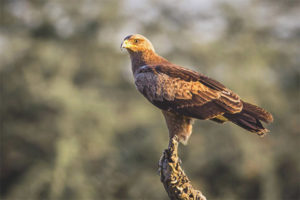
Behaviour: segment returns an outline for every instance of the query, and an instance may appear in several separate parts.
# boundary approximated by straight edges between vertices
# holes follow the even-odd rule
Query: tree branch
[[[170,139],[168,149],[165,150],[159,162],[159,172],[161,177],[161,181],[163,184],[168,195],[171,200],[206,200],[206,198],[200,191],[193,188],[190,181],[180,166],[181,162],[178,156],[178,138],[179,137],[175,136]]]

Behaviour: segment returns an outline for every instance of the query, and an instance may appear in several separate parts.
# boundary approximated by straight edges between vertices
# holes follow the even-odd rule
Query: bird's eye
[[[140,40],[136,39],[135,38],[134,43],[138,43],[139,41]]]

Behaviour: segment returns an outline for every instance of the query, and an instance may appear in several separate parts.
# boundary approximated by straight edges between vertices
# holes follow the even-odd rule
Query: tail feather
[[[245,109],[248,113],[254,116],[258,119],[263,121],[267,123],[269,123],[273,121],[273,117],[270,113],[265,110],[264,109],[252,104],[245,102],[243,102],[243,110]]]
[[[254,132],[261,136],[265,135],[265,133],[269,132],[269,130],[263,127],[262,122],[261,124],[260,120],[268,123],[273,121],[273,118],[271,114],[265,110],[257,106],[253,105],[249,103],[243,102],[243,109],[240,113],[232,114],[225,113],[224,116],[237,125],[249,131]]]

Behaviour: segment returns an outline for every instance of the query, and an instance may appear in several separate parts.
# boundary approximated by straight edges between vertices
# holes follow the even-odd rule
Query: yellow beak
[[[131,46],[129,42],[127,41],[129,40],[124,40],[121,45],[121,48],[129,48]]]

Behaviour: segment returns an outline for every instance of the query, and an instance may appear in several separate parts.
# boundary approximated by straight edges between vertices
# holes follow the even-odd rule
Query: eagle
[[[261,121],[268,123],[273,121],[272,115],[264,109],[244,101],[235,93],[217,81],[193,70],[188,69],[172,63],[157,54],[151,42],[145,37],[139,34],[125,36],[120,48],[124,48],[128,51],[131,60],[132,70],[136,87],[143,96],[155,106],[162,110],[169,132],[169,137],[171,138],[176,135],[181,143],[186,144],[192,132],[192,126],[195,119],[206,120],[211,120],[218,123],[231,122],[243,128],[260,136],[264,136],[269,130],[263,127]]]

